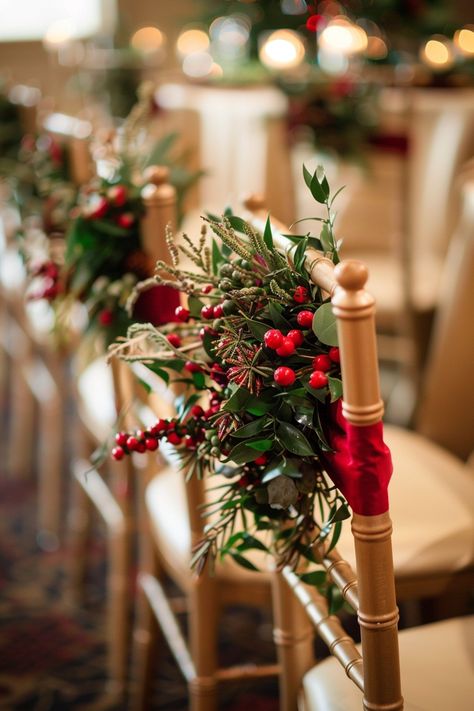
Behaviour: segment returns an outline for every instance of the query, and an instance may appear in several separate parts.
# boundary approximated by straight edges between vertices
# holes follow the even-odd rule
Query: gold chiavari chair
[[[296,708],[298,692],[302,686],[298,707],[312,711],[354,711],[361,708],[374,711],[410,709],[440,711],[450,707],[465,711],[471,707],[474,690],[472,639],[474,616],[458,618],[397,633],[398,616],[391,542],[392,525],[387,500],[374,513],[360,510],[353,513],[351,528],[354,542],[356,571],[333,549],[329,554],[323,545],[315,545],[315,553],[346,600],[357,612],[362,645],[357,646],[343,628],[339,619],[329,613],[327,600],[314,589],[304,585],[288,567],[274,574],[274,610],[276,622],[276,637],[285,639],[285,645],[280,647],[281,677],[281,708],[285,711]],[[349,425],[356,428],[362,441],[367,427],[380,422],[383,412],[379,386],[374,321],[375,303],[365,288],[367,269],[360,262],[348,261],[336,267],[332,302],[338,324],[343,384],[343,412]],[[299,622],[303,609],[332,655],[312,668],[311,651],[307,646],[302,654]],[[362,477],[359,481],[358,497],[366,495]],[[378,479],[380,492],[385,493],[388,482]],[[394,481],[398,475],[395,459]]]
[[[8,373],[9,387],[8,409],[9,433],[6,449],[7,470],[20,478],[28,478],[36,467],[38,484],[38,545],[45,550],[54,550],[59,546],[64,498],[64,468],[67,412],[70,394],[70,385],[68,363],[69,345],[56,343],[50,332],[54,318],[46,302],[28,303],[26,299],[29,278],[13,233],[21,227],[28,232],[42,233],[41,219],[26,218],[22,226],[19,212],[11,219],[15,209],[11,208],[3,214],[10,218],[5,221],[1,246],[0,295],[4,327],[0,339],[0,345],[9,363]],[[72,132],[63,131],[62,137],[69,149],[69,166],[71,177],[77,184],[91,177],[88,137],[77,133],[74,123]],[[38,121],[36,106],[28,104],[24,107],[25,117],[25,131],[35,132]],[[43,234],[43,242],[49,242],[48,251],[62,253],[62,239],[48,239]],[[48,131],[47,118],[43,129]]]
[[[385,440],[390,448],[397,475],[391,483],[391,515],[394,522],[394,565],[398,600],[444,599],[452,610],[458,597],[461,608],[474,584],[474,523],[472,513],[474,502],[474,484],[471,468],[463,461],[421,434],[392,425],[385,425]],[[452,297],[455,290],[469,284],[469,276],[474,270],[472,262],[472,222],[467,218],[472,212],[470,206],[459,226],[463,233],[453,243],[453,251],[462,248],[463,256],[453,254],[451,262],[463,265],[463,279],[453,273],[450,277],[451,296],[445,303],[446,312],[439,316],[445,326],[452,321],[462,327],[456,315],[463,298],[470,298],[465,291],[460,291],[458,298]],[[319,265],[315,274],[318,281],[329,295],[336,287],[331,263],[322,261],[318,252],[308,250],[308,265],[313,261]],[[257,227],[263,228],[267,215],[262,197],[255,196],[246,201],[246,205]],[[343,528],[338,547],[343,557],[355,566],[352,540],[348,528]],[[466,413],[457,412],[457,425],[453,425],[452,432],[458,428],[465,433],[470,431]],[[438,341],[444,363],[451,348],[451,343]],[[279,231],[286,235],[289,231],[283,224],[273,221],[276,236]],[[280,236],[282,248],[291,253],[292,243]],[[472,341],[466,336],[462,353],[467,353],[472,347]],[[452,409],[446,402],[451,396],[446,387],[444,403]],[[458,385],[457,393],[462,393],[462,386]],[[466,358],[463,354],[462,363],[466,364]],[[455,380],[462,377],[456,373]],[[470,377],[468,368],[465,377]],[[433,418],[441,415],[432,413]],[[471,395],[463,394],[466,399]]]
[[[70,558],[69,563],[69,594],[76,601],[81,598],[86,567],[93,511],[99,512],[107,531],[108,549],[107,553],[108,575],[106,590],[108,669],[109,693],[118,696],[125,692],[128,663],[131,617],[133,569],[132,545],[137,526],[135,503],[136,481],[143,477],[144,460],[139,456],[121,463],[109,462],[99,470],[91,465],[91,458],[95,450],[105,442],[119,419],[124,429],[136,429],[140,422],[140,403],[145,399],[145,391],[127,365],[114,360],[110,368],[106,361],[106,354],[102,353],[98,358],[82,367],[77,361],[77,395],[81,432],[81,450],[73,463],[74,492],[69,521]],[[147,181],[142,193],[145,209],[141,225],[142,249],[153,262],[166,256],[165,229],[176,225],[176,189],[168,183],[169,173],[167,168],[156,166],[148,168],[145,177]],[[169,310],[166,302],[155,307]]]

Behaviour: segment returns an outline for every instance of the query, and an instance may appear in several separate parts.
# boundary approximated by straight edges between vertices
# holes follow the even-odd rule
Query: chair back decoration
[[[136,323],[128,330],[128,339],[111,346],[111,355],[130,362],[143,362],[170,385],[174,382],[186,383],[190,389],[178,402],[178,417],[161,418],[144,433],[122,432],[123,446],[114,448],[113,456],[119,460],[134,450],[136,442],[152,440],[154,449],[164,440],[177,448],[188,483],[188,501],[193,533],[192,565],[198,573],[226,555],[250,570],[258,569],[248,553],[253,549],[275,556],[278,568],[302,585],[304,581],[318,587],[324,602],[333,585],[343,582],[344,596],[356,607],[357,599],[353,574],[334,549],[343,519],[349,515],[343,495],[330,479],[340,486],[354,508],[359,555],[368,580],[373,573],[366,550],[375,547],[382,566],[391,558],[386,492],[391,471],[390,456],[381,439],[382,404],[379,389],[374,327],[374,303],[364,289],[367,274],[363,265],[353,262],[335,267],[338,260],[330,213],[331,197],[325,176],[320,169],[306,179],[311,191],[329,210],[321,237],[288,235],[281,224],[260,221],[258,213],[249,223],[232,214],[208,218],[207,225],[219,239],[207,244],[206,225],[196,244],[188,238],[170,245],[171,263],[157,262],[156,283],[175,287],[188,296],[188,306],[176,309],[175,321],[158,329]],[[377,649],[384,634],[397,643],[395,598],[387,594],[384,608],[373,608],[366,584],[360,618],[367,621],[367,644]],[[350,449],[333,453],[328,438],[339,436],[336,424],[351,432]],[[342,348],[341,372],[346,379],[343,411],[334,424],[334,413],[341,394],[339,341]],[[195,263],[192,272],[180,267],[180,251]],[[389,589],[389,579],[376,568],[378,576]],[[327,295],[332,294],[335,317]],[[373,513],[378,521],[372,534]],[[206,508],[195,509],[199,500]]]

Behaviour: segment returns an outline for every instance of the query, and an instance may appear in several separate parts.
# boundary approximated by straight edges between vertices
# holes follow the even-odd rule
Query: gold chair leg
[[[21,370],[21,364],[13,362],[11,370],[10,401],[10,411],[9,415],[10,421],[7,461],[7,470],[13,478],[26,479],[32,476],[35,443],[33,435],[35,412],[35,403],[34,398]]]
[[[41,407],[40,436],[40,452],[38,468],[38,545],[46,551],[54,550],[58,548],[61,525],[61,520],[63,485],[63,446],[65,431],[61,397],[57,392],[50,400]]]
[[[82,604],[84,597],[84,587],[87,562],[87,551],[91,537],[92,515],[93,505],[82,486],[73,478],[71,484],[71,504],[68,519],[68,536],[69,546],[67,585],[67,598],[72,605]]]
[[[216,674],[218,666],[217,650],[218,646],[218,612],[217,599],[214,579],[205,571],[199,579],[195,581],[189,599],[189,630],[191,655],[196,669],[196,677],[189,682],[190,711],[217,711],[218,705],[218,692]]]
[[[139,584],[137,592],[135,629],[133,635],[132,682],[130,708],[134,711],[149,711],[152,688],[154,661],[156,661],[157,642],[159,635],[159,628],[154,614],[143,588]],[[145,570],[155,577],[159,577],[159,566],[155,555],[150,551],[150,558]]]

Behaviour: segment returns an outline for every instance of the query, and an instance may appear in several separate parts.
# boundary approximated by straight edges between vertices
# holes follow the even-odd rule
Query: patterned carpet
[[[53,553],[39,552],[35,540],[35,492],[32,483],[20,483],[3,478],[0,485],[0,711],[60,711],[72,709],[79,711],[124,711],[131,708],[126,699],[118,702],[107,695],[106,690],[103,614],[105,570],[103,546],[99,530],[92,556],[92,573],[88,584],[87,605],[84,609],[68,607],[64,594],[67,551],[63,549]],[[270,619],[252,611],[240,609],[229,612],[222,622],[221,655],[225,664],[251,659],[256,662],[269,663],[273,661]],[[272,711],[277,709],[277,685],[275,679],[224,686],[220,702],[220,708],[236,711],[251,708],[255,711]],[[152,708],[162,711],[183,711],[187,710],[186,688],[167,650],[163,648],[157,666]]]

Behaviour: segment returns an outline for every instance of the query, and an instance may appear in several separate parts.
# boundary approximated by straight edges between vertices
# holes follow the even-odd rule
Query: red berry
[[[281,346],[283,342],[283,335],[280,330],[276,329],[269,329],[264,335],[264,342],[267,347],[274,350]]]
[[[216,337],[218,334],[218,332],[209,326],[204,326],[206,327],[201,328],[199,332],[200,339],[202,340],[207,336],[212,337]]]
[[[209,320],[214,318],[214,307],[211,305],[206,305],[202,307],[201,312],[201,317],[204,319]]]
[[[139,444],[137,438],[133,436],[129,436],[127,440],[126,445],[130,451],[136,451]]]
[[[96,198],[88,209],[86,209],[86,217],[93,219],[100,219],[105,216],[109,208],[109,202],[105,197],[101,196],[96,196]]]
[[[201,366],[191,361],[187,361],[184,366],[185,370],[191,373],[197,372],[201,372],[202,370]]]
[[[221,318],[224,314],[223,308],[222,304],[219,304],[215,306],[213,312],[214,318]]]
[[[174,445],[178,445],[182,443],[182,438],[175,432],[170,432],[167,436],[168,442],[169,442]]]
[[[44,289],[44,290],[40,296],[40,298],[51,299],[55,299],[58,294],[58,289],[56,285],[52,285],[48,287]]]
[[[312,362],[312,366],[314,370],[318,370],[324,372],[329,371],[332,366],[332,362],[328,355],[322,354],[315,357]]]
[[[254,464],[261,466],[265,465],[267,463],[268,459],[266,454],[262,454],[254,460]]]
[[[188,321],[190,316],[190,311],[182,306],[178,306],[175,310],[175,317],[176,317],[178,321],[183,322],[183,323]]]
[[[190,411],[190,412],[193,417],[201,417],[204,413],[204,411],[202,407],[198,405],[193,405]]]
[[[184,438],[184,445],[189,449],[194,449],[196,445],[196,443],[193,437],[187,434]]]
[[[144,441],[145,439],[145,433],[141,430],[136,430],[135,435],[136,439],[140,441]]]
[[[113,448],[111,453],[113,458],[118,461],[122,460],[125,454],[125,452],[121,445]]]
[[[166,336],[166,337],[168,341],[173,347],[178,348],[181,346],[181,338],[176,334],[173,333]]]
[[[331,347],[328,354],[330,359],[335,363],[340,363],[340,351],[338,347]]]
[[[299,286],[295,289],[295,290],[293,294],[293,298],[295,302],[300,303],[306,303],[308,300],[308,291],[305,287]]]
[[[116,444],[122,447],[126,445],[128,437],[128,434],[125,432],[117,432],[115,436],[115,440]]]
[[[213,287],[214,288],[212,284],[207,284],[209,285],[204,285],[202,288],[202,292],[205,294],[207,294],[212,291]]]
[[[129,229],[133,224],[135,220],[133,213],[129,212],[128,212],[120,214],[117,218],[117,222],[119,226],[125,229]]]
[[[311,328],[313,320],[313,312],[306,310],[302,310],[297,315],[297,323],[303,328]]]
[[[312,388],[318,389],[322,388],[326,386],[328,382],[328,378],[326,374],[319,370],[314,370],[310,377],[309,383]]]
[[[151,438],[146,438],[145,443],[146,449],[149,451],[154,451],[158,448],[159,444],[157,440],[157,439],[150,437]]]
[[[120,207],[124,205],[127,199],[127,188],[123,185],[115,185],[110,188],[107,192],[107,196],[109,199],[115,206]]]
[[[109,326],[113,323],[114,317],[113,312],[109,309],[104,309],[98,313],[98,320],[101,326],[107,327]]]
[[[136,447],[136,451],[139,453],[144,453],[146,450],[146,446],[145,442],[138,442],[137,446]]]
[[[292,355],[296,349],[294,341],[288,337],[284,337],[282,344],[279,348],[276,349],[276,353],[280,356],[286,357]]]
[[[281,366],[275,370],[274,375],[274,379],[277,384],[283,386],[288,386],[292,385],[295,381],[296,377],[295,373],[290,367]]]
[[[301,331],[296,329],[295,329],[288,331],[287,338],[291,339],[297,348],[300,344],[301,346],[304,340],[304,337]]]
[[[159,419],[155,425],[154,424],[150,430],[150,431],[152,435],[155,435],[165,431],[168,429],[168,423],[167,421],[163,419]]]

